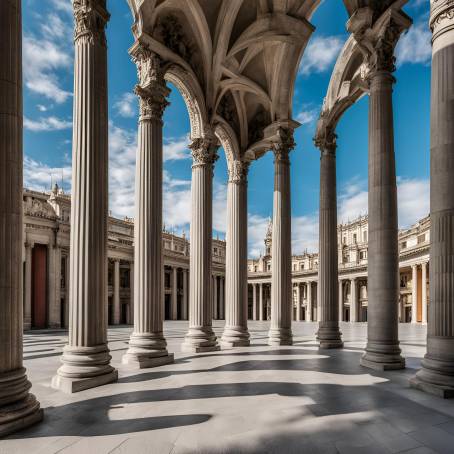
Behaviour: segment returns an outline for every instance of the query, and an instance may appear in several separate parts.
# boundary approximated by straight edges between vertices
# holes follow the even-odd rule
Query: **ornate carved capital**
[[[218,157],[217,150],[219,146],[218,141],[210,137],[206,137],[202,138],[195,138],[189,146],[191,150],[193,158],[193,166],[204,165],[213,165],[217,161]]]
[[[228,169],[229,177],[229,182],[236,183],[243,183],[247,182],[247,179],[249,168],[250,163],[244,161],[234,160],[231,164]]]
[[[135,88],[135,92],[140,101],[140,120],[156,119],[161,120],[164,110],[169,103],[166,98],[170,92],[165,82],[161,59],[146,46],[140,43],[132,52],[132,58],[137,67],[138,78],[139,82]]]
[[[75,32],[74,39],[76,41],[82,38],[88,39],[90,43],[94,44],[95,42],[104,46],[106,46],[105,28],[110,16],[106,9],[106,5],[105,0],[73,0],[73,8],[75,23]]]
[[[449,30],[454,29],[454,0],[431,0],[430,25],[433,35],[433,41],[439,36]]]
[[[332,129],[327,129],[321,134],[314,138],[314,142],[315,146],[320,149],[321,153],[328,153],[335,154],[337,146],[336,139],[337,141],[337,136]]]
[[[275,161],[280,161],[285,163],[289,163],[289,153],[295,148],[295,144],[293,136],[293,130],[289,129],[279,128],[279,140],[273,143],[272,147],[275,157]]]

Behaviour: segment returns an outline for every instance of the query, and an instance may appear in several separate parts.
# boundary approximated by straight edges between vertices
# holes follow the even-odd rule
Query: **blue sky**
[[[48,190],[52,181],[63,182],[64,189],[69,192],[71,180],[72,90],[73,78],[72,8],[70,0],[24,0],[24,185],[39,190]],[[310,21],[317,26],[302,60],[294,96],[294,118],[303,123],[296,133],[297,146],[292,155],[292,232],[294,253],[317,250],[318,234],[319,154],[312,142],[315,126],[337,56],[348,36],[345,29],[347,15],[341,0],[325,0]],[[399,204],[399,225],[404,229],[429,212],[429,153],[430,33],[428,27],[429,1],[411,0],[404,10],[414,19],[414,26],[401,40],[397,49],[397,82],[394,93],[395,135]],[[110,210],[116,217],[133,216],[134,192],[134,173],[137,121],[137,102],[132,90],[136,82],[136,70],[127,52],[133,41],[130,29],[132,21],[126,0],[109,0],[108,5],[111,16],[107,31],[109,51],[109,134]],[[191,159],[188,147],[189,120],[184,103],[176,88],[171,87],[170,105],[164,115],[165,164],[164,169],[164,217],[167,229],[178,233],[189,232]],[[367,180],[368,100],[365,96],[345,114],[338,127],[338,178],[339,220],[347,221],[367,212]],[[268,217],[272,214],[273,156],[269,153],[251,166],[249,180],[249,254],[256,257],[262,250]],[[214,187],[214,235],[225,236],[226,191],[227,172],[225,158],[222,154],[216,165]]]

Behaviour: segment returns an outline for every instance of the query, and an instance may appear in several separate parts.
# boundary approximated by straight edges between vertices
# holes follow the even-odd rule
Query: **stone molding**
[[[296,145],[293,136],[293,130],[289,129],[279,128],[278,134],[279,136],[279,140],[274,142],[272,145],[273,152],[275,157],[275,161],[281,162],[285,164],[289,164],[289,153],[294,149]]]
[[[133,92],[139,97],[140,107],[140,120],[161,120],[165,109],[169,104],[166,98],[171,93],[165,82],[161,59],[145,45],[139,43],[131,53],[133,61],[137,67],[138,83]]]
[[[193,157],[193,166],[204,165],[213,165],[217,161],[219,157],[217,153],[217,150],[219,146],[216,140],[210,137],[205,137],[201,138],[195,138],[189,146],[190,150]]]
[[[76,41],[85,37],[93,44],[96,42],[105,47],[107,46],[105,32],[105,28],[110,16],[110,15],[105,8],[105,1],[101,0],[73,0],[73,6],[75,25],[74,40]]]

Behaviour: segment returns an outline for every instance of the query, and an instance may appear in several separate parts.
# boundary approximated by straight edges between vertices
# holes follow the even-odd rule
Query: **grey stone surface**
[[[380,372],[362,368],[358,363],[366,341],[366,324],[341,323],[345,346],[343,350],[321,350],[315,341],[317,323],[293,322],[294,346],[272,347],[266,345],[269,322],[249,322],[251,346],[196,355],[179,352],[175,354],[175,363],[148,370],[132,370],[120,364],[122,356],[127,349],[131,328],[121,327],[109,330],[109,347],[112,354],[112,363],[119,371],[119,382],[67,395],[51,388],[50,381],[67,338],[65,331],[31,332],[25,335],[25,363],[36,394],[45,410],[44,422],[0,441],[0,452],[40,454],[80,452],[113,453],[336,453],[413,452],[417,454],[448,452],[454,437],[454,409],[452,403],[410,388],[407,379],[413,375],[425,351],[425,326],[407,324],[399,326],[402,350],[410,360],[406,370]],[[188,322],[164,322],[164,330],[170,350],[176,350],[188,328]],[[213,322],[214,334],[219,335],[224,327],[222,322]]]

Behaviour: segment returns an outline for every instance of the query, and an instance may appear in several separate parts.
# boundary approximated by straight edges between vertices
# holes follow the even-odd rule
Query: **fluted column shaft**
[[[306,284],[307,308],[307,315],[306,320],[308,321],[312,321],[313,310],[312,309],[312,284],[311,282],[307,282]]]
[[[1,258],[0,273],[0,436],[4,436],[41,420],[42,414],[39,403],[33,395],[29,393],[31,385],[27,378],[23,364],[23,315],[22,250],[23,246],[22,183],[23,150],[22,137],[23,124],[22,115],[22,58],[21,53],[22,31],[21,0],[5,0],[0,3],[0,226],[0,254]]]
[[[114,260],[114,269],[113,292],[113,324],[116,325],[120,324],[121,313],[120,300],[120,260]]]
[[[134,249],[134,329],[131,335],[128,350],[121,361],[137,368],[149,368],[173,362],[173,354],[168,353],[163,332],[163,300],[162,215],[163,145],[162,130],[163,126],[162,117],[164,110],[168,103],[166,99],[170,92],[165,83],[159,58],[143,45],[137,42],[131,50],[132,59],[137,64],[139,81],[135,88],[135,93],[139,96],[140,111],[136,165],[135,192]]]
[[[257,320],[257,284],[252,284],[253,295],[252,299],[253,309],[253,317],[252,317],[254,321]]]
[[[212,185],[214,164],[218,157],[217,154],[218,142],[212,137],[194,139],[190,146],[193,158],[191,190],[192,204],[192,216],[190,230],[190,278],[189,301],[189,329],[182,346],[182,351],[198,353],[198,352],[218,350],[219,348],[212,327],[212,231]]]
[[[178,316],[178,307],[177,280],[177,269],[176,267],[172,267],[171,276],[171,319],[173,320],[177,320]]]
[[[248,311],[247,257],[247,185],[248,163],[239,161],[232,161],[229,167],[229,177],[227,193],[227,223],[226,246],[226,322],[221,341],[222,345],[228,347],[248,346],[250,343],[247,325]]]
[[[422,265],[422,298],[421,296],[422,304],[422,324],[427,324],[427,302],[428,304],[427,297],[427,263],[424,262]]]
[[[70,247],[70,289],[69,344],[63,349],[62,364],[53,380],[54,387],[70,393],[116,381],[117,373],[110,364],[111,357],[107,345],[106,295],[107,287],[107,228],[108,206],[108,121],[107,98],[107,52],[105,29],[109,16],[105,8],[105,0],[85,0],[74,4],[75,29],[74,92],[71,224]]]
[[[298,282],[296,286],[296,298],[297,302],[296,313],[296,319],[297,321],[301,321],[301,304],[300,287],[300,283]]]
[[[319,309],[319,327],[317,335],[321,348],[339,348],[343,346],[339,329],[338,286],[338,256],[337,233],[337,204],[336,181],[336,151],[335,136],[331,131],[323,139],[315,140],[321,151],[320,170],[319,250],[319,268],[318,275],[319,297],[318,305]]]
[[[413,265],[412,268],[412,308],[411,323],[417,323],[417,307],[418,291],[417,286],[418,288],[417,282],[418,278],[417,277],[418,270],[417,269],[417,265]]]
[[[290,178],[290,165],[289,152],[294,148],[293,133],[288,130],[280,130],[281,140],[275,144],[273,149],[275,157],[274,166],[275,171],[274,180],[272,247],[272,273],[271,296],[271,322],[268,345],[289,345],[293,343],[291,326],[292,318],[292,306],[291,259],[292,255],[291,246],[291,201]]]
[[[262,321],[264,320],[264,310],[263,291],[263,285],[261,282],[259,285],[259,320]]]
[[[431,109],[431,160],[430,189],[431,207],[430,218],[431,222],[430,233],[430,298],[427,340],[427,352],[422,362],[422,368],[410,384],[426,391],[444,397],[454,397],[454,101],[454,4],[449,0],[432,0],[430,22],[433,34],[432,62]]]
[[[24,310],[24,329],[26,330],[31,329],[32,325],[32,286],[32,259],[33,245],[26,243],[25,248],[26,253],[25,256],[25,274],[24,291],[25,295]]]
[[[350,322],[358,322],[358,318],[357,314],[358,310],[357,289],[357,282],[356,278],[352,278],[350,282],[350,300],[351,298],[350,306]]]
[[[343,322],[343,284],[342,280],[339,280],[338,287],[338,294],[339,302],[338,315],[340,323],[342,320]]]
[[[405,362],[400,353],[398,337],[398,312],[399,290],[398,274],[399,270],[398,253],[397,194],[394,147],[392,91],[395,80],[389,69],[383,68],[372,73],[370,77],[369,132],[369,201],[368,283],[368,340],[366,350],[361,360],[361,365],[379,370],[390,369],[399,369],[405,367]]]

